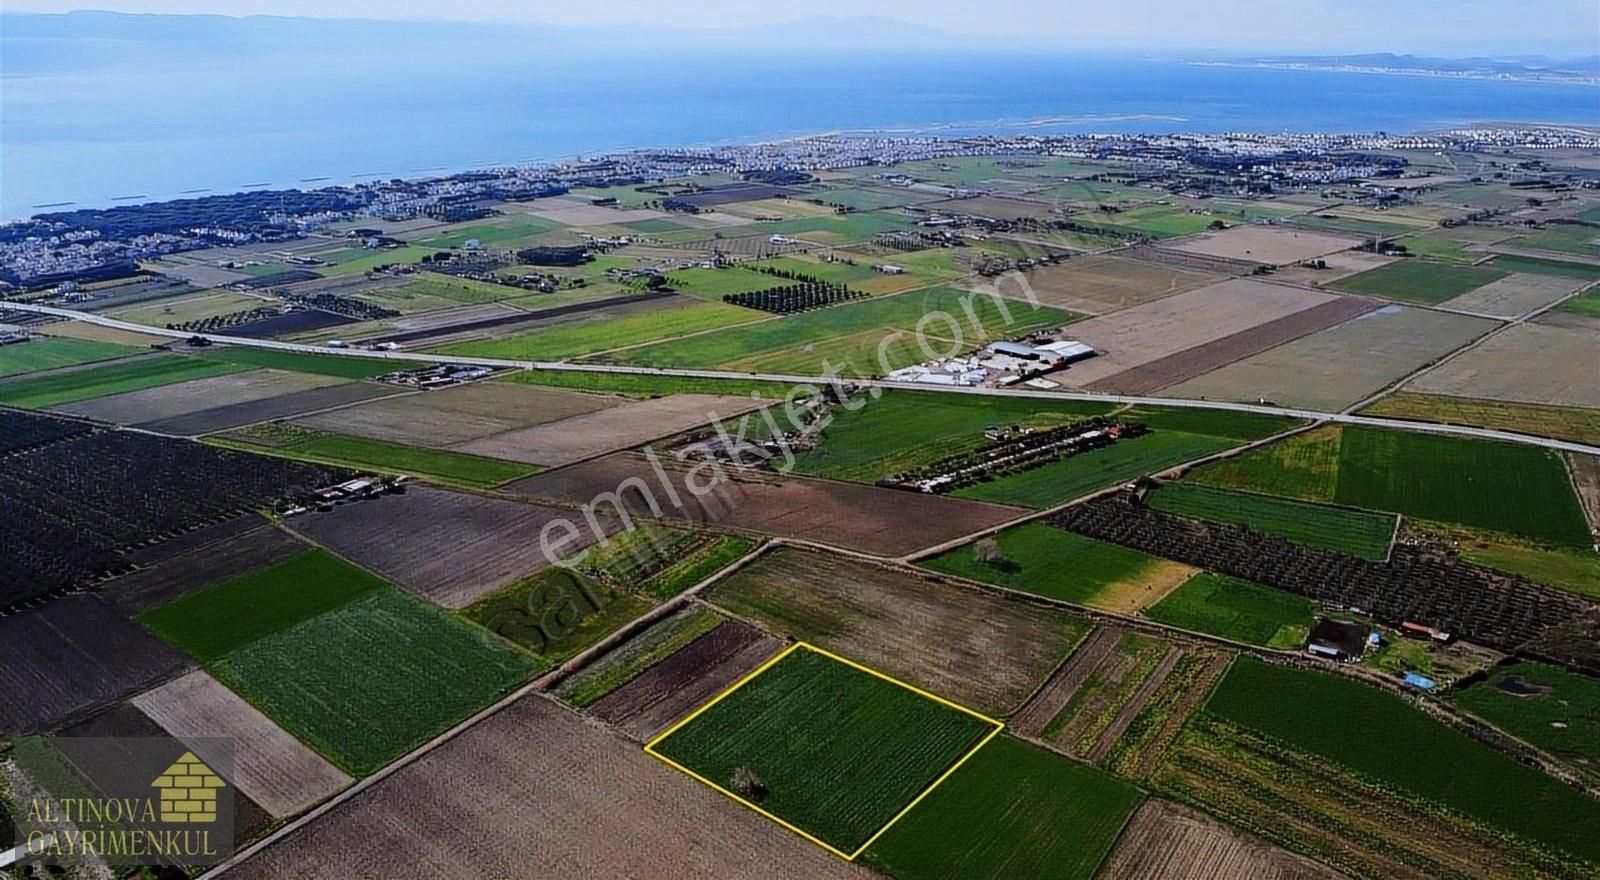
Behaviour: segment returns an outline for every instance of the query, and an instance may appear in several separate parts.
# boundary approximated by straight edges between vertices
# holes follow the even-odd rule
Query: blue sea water
[[[61,51],[30,44],[0,61],[0,216],[14,220],[51,201],[103,206],[120,197],[172,198],[187,190],[232,191],[246,185],[301,186],[347,181],[362,175],[408,176],[435,169],[571,156],[630,147],[726,143],[838,130],[957,133],[994,129],[1070,132],[1187,131],[1412,131],[1490,120],[1600,124],[1600,90],[1593,86],[1333,72],[1196,66],[1179,62],[997,53],[824,53],[643,50],[569,51],[539,45],[442,44],[398,53],[325,51],[213,57],[189,63],[177,47],[166,54]]]

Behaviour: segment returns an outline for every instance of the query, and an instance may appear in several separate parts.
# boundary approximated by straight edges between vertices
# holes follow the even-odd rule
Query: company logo
[[[168,823],[210,823],[216,821],[219,790],[225,787],[225,782],[190,752],[186,752],[150,784],[159,792],[159,820]]]

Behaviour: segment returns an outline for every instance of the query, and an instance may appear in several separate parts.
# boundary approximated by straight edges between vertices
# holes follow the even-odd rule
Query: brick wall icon
[[[161,821],[173,823],[203,823],[215,821],[217,816],[217,800],[219,791],[226,783],[190,752],[186,752],[151,783],[152,787],[158,790],[160,795],[159,814]]]

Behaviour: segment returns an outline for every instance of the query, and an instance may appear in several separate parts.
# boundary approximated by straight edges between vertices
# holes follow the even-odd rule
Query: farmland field
[[[1145,617],[1172,626],[1266,647],[1293,650],[1302,644],[1314,621],[1315,604],[1304,597],[1236,578],[1204,572],[1188,580],[1175,591],[1145,611]]]
[[[649,609],[649,604],[638,597],[606,585],[596,584],[567,568],[545,568],[524,580],[482,598],[460,612],[463,617],[507,640],[521,646],[548,665],[560,663],[593,644]]]
[[[1390,304],[1163,389],[1159,395],[1195,399],[1217,399],[1254,403],[1265,399],[1279,405],[1336,412],[1373,394],[1498,326],[1489,319]]]
[[[804,647],[798,647],[651,744],[652,751],[798,827],[843,852],[852,854],[935,780],[998,727],[992,723]],[[755,774],[757,791],[741,790],[736,780],[742,770]]]
[[[888,366],[891,370],[927,357],[907,344],[925,314],[943,314],[951,320],[933,320],[924,325],[927,335],[952,342],[937,344],[936,352],[946,347],[968,350],[987,340],[1020,335],[1028,331],[1067,324],[1076,316],[1048,307],[1031,308],[1025,303],[1008,304],[1009,322],[991,297],[964,294],[947,287],[883,297],[781,318],[756,325],[646,346],[619,353],[615,359],[628,363],[662,367],[719,367],[749,370],[758,360],[762,369],[821,376],[823,354],[811,351],[836,338],[859,337],[845,353],[850,359],[846,366],[831,358],[841,374],[878,375],[885,371],[877,359],[879,341],[892,335],[903,344]],[[976,325],[967,316],[964,304],[972,309]]]
[[[1515,273],[1442,303],[1444,308],[1508,318],[1513,318],[1531,313],[1565,297],[1584,285],[1585,280],[1557,275],[1529,273]]]
[[[1600,384],[1594,381],[1595,333],[1589,330],[1532,323],[1511,326],[1403,386],[1407,391],[1472,398],[1484,398],[1539,404],[1600,408]]]
[[[1361,410],[1360,414],[1481,427],[1573,441],[1600,446],[1600,412],[1594,409],[1423,394],[1409,391],[1398,391],[1383,397]]]
[[[1584,771],[1593,779],[1600,779],[1600,729],[1594,722],[1600,711],[1600,683],[1593,678],[1545,663],[1525,661],[1493,669],[1487,677],[1453,693],[1453,700],[1457,706],[1568,762]]]
[[[378,783],[367,795],[351,799],[286,840],[277,842],[229,873],[251,880],[370,876],[378,865],[403,865],[436,874],[476,878],[525,876],[544,865],[559,864],[573,877],[761,877],[780,872],[817,880],[864,880],[866,873],[686,776],[667,769],[636,746],[540,695],[518,701]],[[450,829],[495,828],[495,845],[465,846]],[[418,834],[419,822],[438,833]]]
[[[0,383],[0,402],[21,407],[42,408],[233,372],[245,368],[233,364],[173,354],[164,355],[66,370],[32,377],[24,376]]]
[[[1372,295],[1387,299],[1423,305],[1436,305],[1505,277],[1509,273],[1494,269],[1423,261],[1412,259],[1398,262],[1335,282],[1333,287],[1353,293]]]
[[[1206,233],[1170,246],[1174,250],[1275,265],[1288,264],[1351,248],[1360,241],[1348,237],[1298,230],[1288,226],[1234,226],[1224,231]]]
[[[274,424],[227,435],[225,440],[248,445],[253,437],[264,436],[271,441],[264,445],[251,445],[251,450],[266,454],[374,471],[417,476],[475,488],[487,488],[525,476],[537,470],[535,466],[481,456],[422,448],[379,440],[342,436],[289,425]]]
[[[1305,545],[1338,551],[1374,561],[1386,560],[1396,524],[1393,516],[1246,493],[1241,493],[1184,483],[1168,483],[1148,497],[1147,503],[1156,509],[1194,518],[1244,525],[1256,531],[1277,535]]]
[[[309,514],[292,520],[292,527],[318,543],[426,599],[452,609],[462,607],[549,564],[536,538],[546,523],[563,515],[559,510],[509,500],[455,492],[413,484],[406,493],[337,506],[330,512]]]
[[[1410,517],[1495,530],[1561,546],[1588,546],[1588,529],[1560,457],[1537,448],[1466,438],[1390,431],[1352,426],[1341,428],[1322,428],[1197,469],[1193,481],[1206,485],[1405,514]]]
[[[138,616],[143,625],[203,663],[213,662],[230,652],[303,621],[342,606],[386,585],[383,581],[321,549],[312,549],[282,562],[206,588]]]
[[[1236,441],[1210,436],[1172,431],[1157,431],[1144,436],[1120,441],[1112,445],[1066,457],[1033,469],[1005,475],[992,480],[956,490],[952,496],[1038,508],[1049,507],[1097,490],[1149,474],[1238,445]]]
[[[462,355],[523,360],[560,360],[616,349],[642,345],[655,341],[767,319],[763,314],[728,304],[687,301],[692,304],[625,316],[588,318],[502,338],[454,343],[435,349],[441,355]]]
[[[895,389],[853,410],[841,407],[834,410],[815,447],[799,454],[797,472],[861,482],[875,482],[883,476],[916,467],[985,442],[983,431],[986,426],[1021,423],[1039,426],[1068,423],[1081,418],[1109,413],[1111,405],[1067,400],[1058,401],[1024,398],[957,396]]]
[[[1204,708],[1208,715],[1249,728],[1290,746],[1461,812],[1468,817],[1600,865],[1600,838],[1588,832],[1600,818],[1600,803],[1423,714],[1395,696],[1353,680],[1320,672],[1288,669],[1243,657],[1233,665]],[[1517,792],[1515,799],[1504,798],[1505,792]],[[1301,711],[1315,705],[1316,712]]]
[[[1600,265],[1592,263],[1578,262],[1508,254],[1499,254],[1490,265],[1497,270],[1512,272],[1523,272],[1554,275],[1577,279],[1581,281],[1600,279]]]
[[[260,639],[215,661],[209,668],[216,677],[353,777],[370,773],[507,692],[540,667],[538,663],[478,629],[386,587],[346,605]]]
[[[1016,718],[1015,732],[1049,742],[1058,750],[1128,778],[1142,779],[1156,764],[1174,736],[1225,669],[1229,657],[1221,652],[1106,625],[1097,630],[1083,648],[1072,656]]]
[[[727,618],[705,608],[691,607],[654,624],[596,662],[564,680],[555,688],[555,694],[576,707],[585,708],[630,682],[645,671],[721,625]]]
[[[381,358],[337,356],[242,346],[224,346],[207,350],[201,356],[236,365],[324,375],[348,379],[363,379],[385,374],[407,365]]]
[[[87,340],[53,337],[31,339],[29,342],[0,346],[0,377],[61,367],[135,354],[141,350],[130,346]]]
[[[594,392],[608,392],[640,397],[653,397],[692,393],[748,396],[758,392],[764,397],[781,400],[793,386],[783,383],[755,380],[719,379],[622,373],[611,373],[553,369],[523,371],[512,374],[505,381],[525,384]]]
[[[863,855],[861,860],[901,880],[932,880],[945,877],[1073,880],[1093,878],[1129,816],[1144,797],[1134,786],[1003,735],[990,742],[881,837]]]
[[[1103,543],[1036,522],[1005,529],[993,538],[1000,557],[989,561],[981,559],[974,545],[962,546],[919,563],[934,570],[1065,601],[1126,612],[1154,602],[1193,573],[1193,569],[1112,544]]]
[[[1201,272],[1110,256],[1087,256],[1029,270],[1025,276],[1034,294],[1043,304],[1082,313],[1098,315],[1141,304],[1215,282],[1218,276]]]
[[[703,596],[714,605],[761,622],[774,631],[804,639],[990,715],[1001,716],[1013,712],[1087,633],[1088,622],[1066,613],[824,555],[785,549],[770,553],[715,585]]]
[[[234,783],[275,818],[296,814],[347,785],[351,779],[327,762],[203,670],[196,670],[134,698],[131,703],[170,734],[183,740],[206,763],[212,762],[211,749],[219,747],[231,759]]]
[[[636,523],[632,529],[611,535],[607,542],[591,550],[576,567],[593,577],[620,584],[631,590],[660,599],[671,598],[744,556],[757,546],[756,540],[741,536],[719,534],[706,530],[670,529],[652,522]]]
[[[423,393],[410,393],[370,403],[297,418],[293,424],[341,435],[362,437],[377,441],[435,448],[446,447],[517,429],[585,414],[623,403],[620,399],[602,395],[543,389],[493,381],[479,382]]]
[[[1230,829],[1196,812],[1166,801],[1147,801],[1132,818],[1106,863],[1102,876],[1128,880],[1234,880],[1247,877],[1253,880],[1340,880],[1342,875],[1325,866]]]
[[[248,370],[104,396],[57,406],[51,409],[114,424],[146,426],[184,417],[216,407],[255,403],[298,392],[333,386],[339,383],[337,379],[271,370]]]

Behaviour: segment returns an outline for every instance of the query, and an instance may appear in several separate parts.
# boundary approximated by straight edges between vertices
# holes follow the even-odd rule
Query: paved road
[[[1600,447],[1491,429],[1299,409],[1221,401],[1027,389],[929,385],[881,380],[851,380],[852,384],[873,389],[905,389],[950,394],[1085,400],[1124,404],[1142,404],[1283,416],[1319,421],[1469,437],[1536,446],[1561,451],[1600,455]],[[278,350],[384,359],[399,362],[436,363],[443,359],[456,363],[538,370],[556,370],[713,379],[761,380],[794,385],[823,383],[824,377],[712,370],[656,368],[637,366],[515,360],[454,355],[447,357],[409,352],[386,352],[357,349],[330,349],[325,346],[160,329],[73,310],[19,303],[2,303],[0,308],[47,314],[144,334],[184,339],[199,335],[213,342]]]

